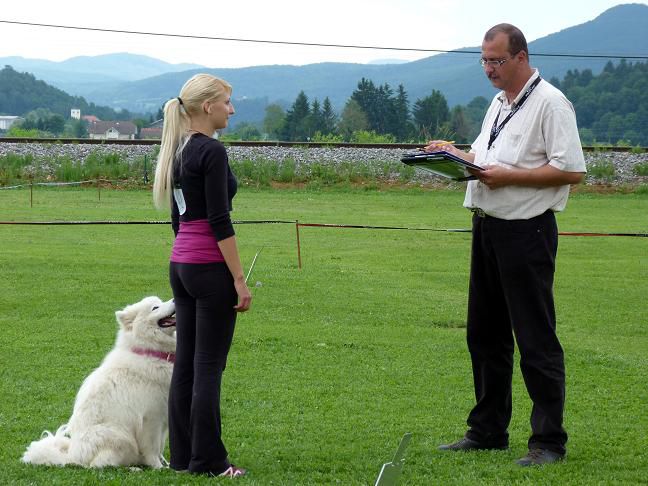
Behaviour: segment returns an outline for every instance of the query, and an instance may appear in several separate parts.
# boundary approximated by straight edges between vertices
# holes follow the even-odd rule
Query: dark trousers
[[[556,323],[553,296],[553,282],[558,239],[554,212],[549,211],[532,219],[508,221],[490,217],[473,216],[473,234],[467,327],[467,342],[472,361],[476,404],[470,413],[467,422],[470,428],[466,437],[495,446],[508,444],[508,431],[512,410],[511,388],[514,347],[513,333],[520,353],[520,366],[526,387],[533,404],[530,422],[532,434],[528,442],[529,448],[543,448],[564,454],[567,435],[562,426],[565,396],[565,375],[563,351],[556,334]]]
[[[170,281],[173,292],[176,311],[177,340],[176,357],[169,396],[169,426],[170,464],[172,469],[219,473],[228,467],[227,451],[221,439],[220,395],[222,376],[233,337],[236,315],[233,306],[238,302],[232,276],[225,263],[197,264],[170,263],[170,265]]]

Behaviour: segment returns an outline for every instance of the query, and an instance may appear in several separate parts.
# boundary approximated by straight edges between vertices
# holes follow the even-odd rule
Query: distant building
[[[147,127],[143,127],[140,131],[140,139],[161,139],[163,127],[163,118],[148,125]]]
[[[137,133],[137,126],[133,123],[129,121],[98,121],[89,124],[88,129],[89,138],[92,139],[128,140],[134,140]]]
[[[151,127],[145,127],[140,130],[140,138],[143,139],[161,139],[162,134],[162,130],[161,128]]]
[[[86,121],[89,123],[91,123],[101,121],[99,118],[93,115],[85,115],[81,117],[81,119]]]
[[[81,116],[81,111],[80,109],[72,108],[71,110],[70,117],[73,119],[80,120]]]
[[[23,120],[23,118],[19,116],[12,116],[0,115],[0,130],[7,130],[14,124]]]

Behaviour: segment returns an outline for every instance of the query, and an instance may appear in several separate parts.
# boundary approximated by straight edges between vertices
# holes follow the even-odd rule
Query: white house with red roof
[[[133,123],[129,121],[98,121],[89,123],[88,128],[89,139],[120,140],[134,140],[137,134],[137,126]]]

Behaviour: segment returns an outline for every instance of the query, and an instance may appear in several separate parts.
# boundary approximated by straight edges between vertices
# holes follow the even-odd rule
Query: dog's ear
[[[126,331],[132,331],[133,324],[136,314],[130,311],[129,306],[123,310],[115,312],[117,322],[119,323],[120,327]]]

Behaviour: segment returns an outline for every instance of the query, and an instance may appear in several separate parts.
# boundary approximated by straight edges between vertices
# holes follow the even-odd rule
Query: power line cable
[[[292,41],[236,38],[167,33],[138,31],[63,25],[5,20],[0,20],[0,23],[26,26],[88,31],[166,37],[222,41],[303,46],[378,50],[395,51],[423,52],[465,54],[481,54],[481,51],[465,50],[453,50],[391,47],[344,44],[315,43]],[[599,54],[531,53],[529,55],[544,57],[583,58],[614,59],[648,60],[648,55],[621,55]]]

